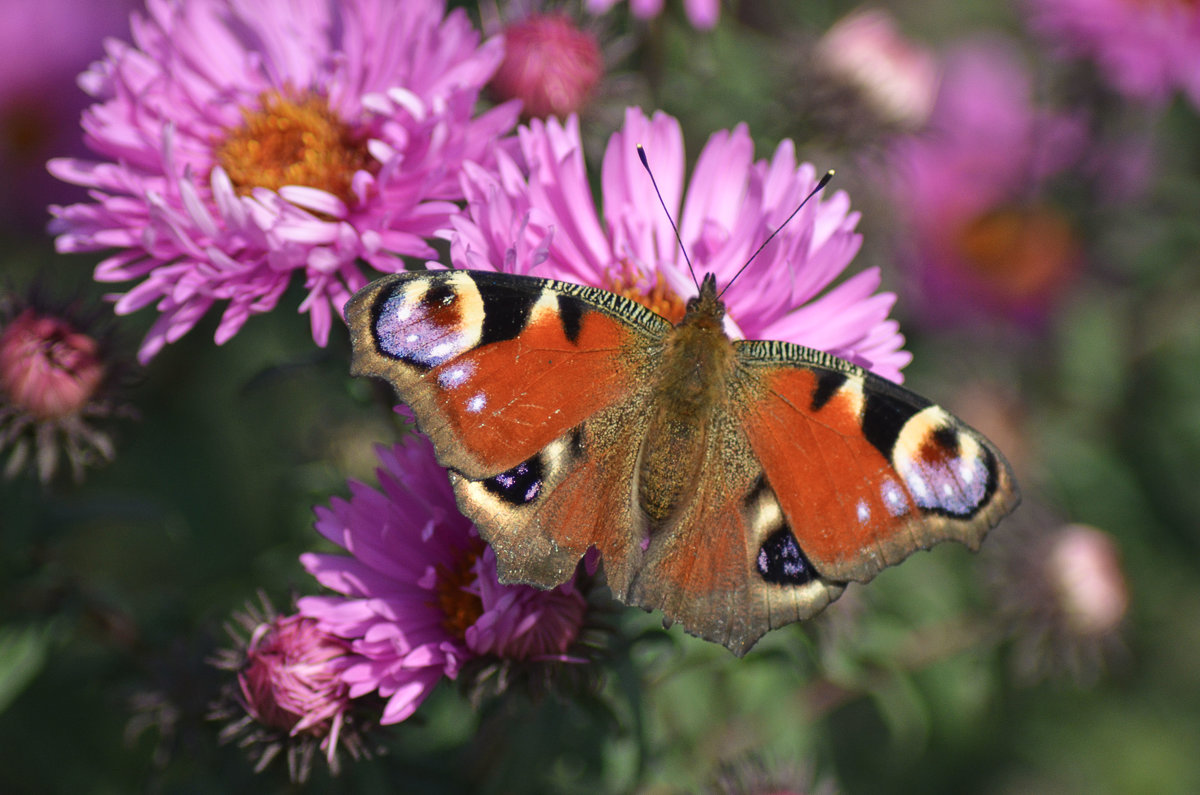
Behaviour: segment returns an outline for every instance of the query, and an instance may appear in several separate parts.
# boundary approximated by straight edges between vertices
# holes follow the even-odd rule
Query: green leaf
[[[4,711],[43,669],[47,660],[49,647],[55,638],[50,624],[37,625],[11,626],[0,627],[0,714]]]

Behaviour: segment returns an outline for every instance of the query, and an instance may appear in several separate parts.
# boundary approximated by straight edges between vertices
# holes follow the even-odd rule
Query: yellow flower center
[[[442,626],[455,637],[464,638],[467,629],[475,624],[483,613],[483,605],[479,596],[467,590],[476,580],[475,563],[483,553],[484,547],[482,540],[473,538],[452,567],[439,566],[435,590],[436,604],[443,615]]]
[[[639,276],[628,262],[622,261],[617,267],[611,270],[606,280],[606,288],[610,291],[635,301],[650,309],[675,324],[683,319],[686,309],[686,302],[670,288],[659,274],[655,274],[653,285],[646,286],[645,279]]]
[[[367,152],[365,136],[346,123],[331,110],[325,98],[311,93],[295,98],[272,92],[263,95],[258,109],[243,109],[243,122],[240,126],[228,129],[224,138],[215,148],[216,160],[225,170],[240,195],[248,195],[256,186],[276,191],[287,184],[322,189],[349,204],[355,199],[350,189],[353,177],[358,170],[376,170],[379,163]]]
[[[960,231],[959,249],[973,267],[976,274],[1000,294],[1014,300],[1034,297],[1046,290],[1055,287],[1068,276],[1078,257],[1078,245],[1069,222],[1061,213],[1049,207],[1036,207],[999,209],[974,219]]]

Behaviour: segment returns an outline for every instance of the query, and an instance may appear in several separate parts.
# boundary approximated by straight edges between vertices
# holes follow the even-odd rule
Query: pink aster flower
[[[362,727],[341,672],[355,660],[346,641],[320,629],[317,620],[297,615],[279,616],[263,594],[261,607],[252,604],[234,615],[235,625],[226,625],[235,647],[219,651],[212,661],[216,666],[236,673],[236,685],[227,687],[213,707],[210,718],[228,721],[221,733],[222,741],[235,740],[258,756],[257,769],[262,770],[284,749],[292,780],[307,780],[315,750],[321,750],[333,773],[339,772],[339,751],[344,749],[355,759],[368,754],[362,736]]]
[[[286,730],[293,734],[305,732],[325,738],[330,756],[349,702],[345,685],[337,675],[350,659],[347,644],[340,639],[319,630],[315,619],[292,615],[256,627],[246,650],[247,662],[237,676],[243,702],[250,714],[266,725]]]
[[[380,272],[402,269],[398,255],[431,256],[434,251],[422,240],[444,225],[460,197],[457,171],[465,159],[488,163],[497,137],[515,123],[515,104],[473,116],[479,89],[490,79],[503,54],[499,39],[482,44],[462,10],[444,16],[443,0],[350,0],[346,3],[213,0],[147,0],[147,14],[132,17],[133,45],[110,39],[106,58],[81,76],[80,85],[97,100],[82,118],[87,143],[105,161],[53,160],[49,167],[58,178],[89,188],[93,202],[52,208],[59,251],[118,250],[98,265],[94,278],[104,282],[139,282],[115,302],[118,315],[155,304],[161,314],[140,348],[143,362],[190,330],[216,303],[225,305],[215,341],[225,343],[251,315],[272,310],[295,274],[302,275],[307,295],[299,310],[309,314],[314,341],[325,345],[334,314],[366,279],[356,262],[361,259]]]
[[[1182,0],[1026,0],[1030,26],[1047,40],[1061,55],[1090,58],[1095,61],[1104,79],[1118,91],[1129,97],[1159,104],[1165,102],[1177,88],[1184,91],[1194,106],[1200,108],[1200,4]]]
[[[938,66],[933,54],[902,34],[893,16],[884,9],[860,9],[839,20],[821,38],[816,46],[815,61],[820,68],[855,89],[857,94],[871,109],[879,121],[903,130],[917,130],[925,124],[932,110],[939,78]]]
[[[468,165],[463,172],[469,211],[452,220],[451,259],[455,267],[525,273],[603,287],[638,300],[674,322],[682,317],[686,300],[698,292],[668,221],[634,147],[641,142],[698,274],[712,272],[723,287],[817,184],[813,165],[797,163],[792,141],[783,141],[770,160],[754,160],[753,144],[745,125],[714,134],[701,152],[685,194],[684,144],[678,121],[660,112],[648,120],[639,109],[629,108],[622,129],[611,137],[602,166],[602,222],[596,211],[584,164],[577,119],[536,121],[518,131],[523,164],[502,153],[496,173]],[[786,225],[724,296],[730,333],[738,337],[785,340],[834,353],[896,381],[910,359],[895,321],[887,319],[895,296],[876,292],[881,280],[878,269],[867,269],[833,286],[862,243],[846,193],[838,191],[828,197],[817,195]]]
[[[689,21],[695,28],[705,30],[713,28],[718,23],[720,6],[719,0],[684,0],[684,10]],[[636,19],[645,20],[657,17],[663,12],[664,0],[630,0],[630,10]],[[620,0],[586,0],[585,7],[588,12],[595,14],[604,14],[617,4]]]
[[[92,399],[105,377],[106,366],[97,340],[78,330],[68,321],[62,318],[40,314],[30,307],[5,326],[0,334],[0,391],[11,404],[22,408],[36,420],[57,419],[77,413]]]
[[[1085,137],[1081,119],[1036,108],[1032,96],[1032,79],[1013,49],[1002,40],[982,40],[963,45],[946,60],[942,85],[927,133],[901,141],[893,151],[893,193],[911,245],[906,260],[913,287],[913,301],[931,323],[971,321],[981,315],[997,315],[1020,321],[1036,321],[1071,280],[1079,263],[1079,247],[1069,219],[1042,195],[1042,185],[1080,159]]]
[[[498,584],[494,555],[485,546],[468,520],[458,512],[450,486],[427,441],[415,438],[406,445],[378,449],[380,491],[352,481],[350,500],[334,499],[329,507],[317,506],[317,529],[322,535],[350,551],[352,556],[305,554],[300,560],[319,582],[344,596],[309,596],[298,601],[301,614],[317,619],[322,629],[347,640],[360,659],[341,674],[354,698],[374,691],[387,700],[381,723],[394,723],[408,718],[443,677],[455,679],[466,662],[490,656],[519,661],[573,660],[567,653],[580,631],[587,603],[570,582],[550,591]]]

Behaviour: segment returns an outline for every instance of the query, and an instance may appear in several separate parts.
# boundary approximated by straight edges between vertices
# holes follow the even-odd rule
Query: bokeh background
[[[592,172],[629,103],[679,117],[693,158],[711,133],[746,122],[761,158],[787,137],[817,169],[833,168],[862,218],[863,247],[849,271],[879,266],[913,358],[905,382],[983,430],[1011,457],[1025,500],[976,555],[951,544],[917,556],[848,593],[819,619],[770,633],[746,659],[685,635],[637,609],[611,608],[612,639],[588,699],[508,693],[476,703],[445,681],[412,718],[373,735],[382,753],[331,776],[320,763],[302,788],[278,761],[262,772],[204,716],[228,674],[209,665],[231,614],[263,592],[278,606],[320,589],[296,560],[303,551],[331,549],[312,530],[312,506],[346,493],[348,477],[374,482],[372,445],[399,437],[372,384],[349,378],[346,330],[335,324],[328,348],[314,347],[306,320],[294,313],[301,286],[219,348],[212,316],[142,368],[134,357],[154,310],[115,318],[91,272],[100,256],[56,254],[45,206],[81,200],[82,191],[46,175],[48,157],[84,154],[78,118],[88,99],[74,81],[111,35],[128,40],[131,3],[102,0],[7,0],[0,5],[0,285],[9,314],[32,301],[69,310],[120,371],[110,415],[95,420],[113,439],[113,460],[74,479],[65,461],[45,480],[26,464],[0,484],[0,790],[7,792],[696,792],[1200,792],[1200,155],[1200,94],[1176,83],[1138,96],[1067,33],[1036,23],[1050,0],[878,3],[895,28],[864,44],[838,27],[859,6],[822,0],[721,3],[717,24],[698,28],[677,0],[648,20],[621,4],[602,16],[573,5],[464,4],[478,24],[491,26],[554,10],[596,39],[605,63],[594,90],[575,99]],[[1196,30],[1190,70],[1200,76],[1200,11],[1183,0],[1074,2],[1104,20],[1117,6],[1173,8]]]

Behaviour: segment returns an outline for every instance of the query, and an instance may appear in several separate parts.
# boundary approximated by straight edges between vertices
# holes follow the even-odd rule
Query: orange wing
[[[739,359],[753,385],[742,415],[744,432],[775,493],[796,542],[821,577],[837,581],[864,581],[916,551],[946,540],[957,540],[976,550],[987,531],[1016,506],[1020,499],[1009,466],[999,451],[984,437],[926,399],[829,355],[782,342],[738,342]]]
[[[460,271],[397,273],[366,286],[346,307],[354,349],[353,374],[379,376],[393,385],[400,400],[411,406],[421,429],[432,438],[440,463],[473,479],[490,478],[527,460],[591,416],[629,395],[671,325],[652,312],[603,290],[530,277]]]

